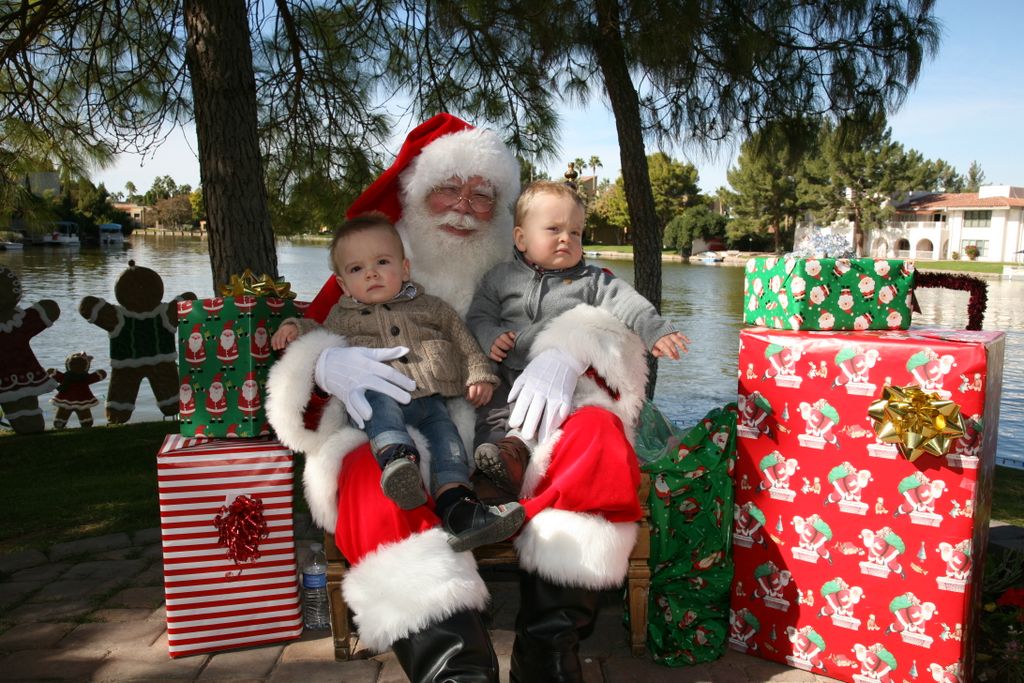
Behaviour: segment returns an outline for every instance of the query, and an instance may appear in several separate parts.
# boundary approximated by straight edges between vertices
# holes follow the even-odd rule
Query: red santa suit
[[[342,585],[363,642],[376,651],[393,645],[404,668],[410,654],[401,644],[455,615],[484,609],[489,596],[471,553],[453,553],[430,505],[403,512],[381,493],[380,472],[361,431],[350,427],[341,400],[312,400],[314,368],[323,350],[346,344],[342,337],[321,329],[300,337],[270,370],[266,406],[269,420],[284,444],[307,455],[303,482],[314,521],[331,532],[351,566]],[[535,451],[525,475],[521,502],[528,518],[516,541],[521,567],[529,575],[576,592],[594,592],[620,585],[625,577],[641,511],[636,493],[640,469],[630,441],[642,403],[646,374],[645,350],[640,339],[608,313],[589,306],[580,306],[551,321],[532,346],[534,355],[555,347],[574,356],[604,379],[605,389],[589,377],[580,377],[573,402],[579,409]],[[518,166],[495,133],[469,128],[456,118],[441,114],[412,132],[395,162],[349,209],[350,216],[378,209],[393,219],[408,245],[413,277],[464,315],[481,274],[506,257],[511,246],[511,203],[518,191]],[[454,176],[488,178],[497,193],[497,203],[483,255],[462,256],[457,274],[450,268],[459,240],[432,226],[422,226],[423,212],[401,206],[398,196],[426,197],[434,185]],[[332,276],[307,310],[305,316],[322,321],[341,293]],[[473,411],[463,399],[448,402],[453,419],[465,429],[472,425]],[[537,678],[520,670],[523,681]]]

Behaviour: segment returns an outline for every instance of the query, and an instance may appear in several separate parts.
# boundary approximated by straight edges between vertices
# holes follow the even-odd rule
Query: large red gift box
[[[1003,333],[930,330],[839,332],[784,331],[754,328],[741,330],[736,511],[733,532],[735,572],[731,595],[730,645],[735,649],[839,679],[861,683],[912,680],[967,681],[973,665],[973,644],[990,509],[1004,342]],[[867,411],[888,386],[921,388],[935,401],[950,400],[959,406],[966,432],[941,456],[924,453],[912,461],[894,444],[879,440]]]
[[[157,458],[169,654],[176,657],[298,638],[302,631],[293,530],[292,501],[293,475],[293,453],[272,439],[205,439],[167,435]],[[266,533],[246,535],[244,525],[230,526],[230,515],[242,513],[246,520],[256,522]],[[232,545],[231,536],[222,537],[221,529],[233,528],[242,546]]]

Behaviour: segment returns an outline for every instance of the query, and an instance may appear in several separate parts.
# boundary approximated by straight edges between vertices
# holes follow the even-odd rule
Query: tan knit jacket
[[[454,309],[441,299],[424,293],[422,286],[414,285],[412,297],[400,295],[390,302],[377,304],[362,304],[345,295],[331,309],[322,327],[345,336],[350,345],[377,348],[404,346],[410,349],[408,355],[388,363],[414,380],[417,387],[412,393],[413,399],[438,393],[445,397],[462,396],[468,385],[484,382],[497,385],[498,377],[492,372],[490,362],[480,349],[476,341]],[[301,335],[321,326],[313,320],[292,318],[286,321],[297,325]]]

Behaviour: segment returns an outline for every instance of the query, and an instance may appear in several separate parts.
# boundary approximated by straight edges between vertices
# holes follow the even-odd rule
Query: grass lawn
[[[965,260],[923,261],[917,260],[914,265],[921,270],[934,270],[981,273],[987,273],[1002,274],[1004,265],[1019,265],[1021,264],[1007,263],[982,262]]]
[[[156,472],[156,454],[166,434],[177,433],[178,423],[166,421],[45,432],[34,435],[18,435],[8,432],[0,432],[0,497],[4,502],[4,512],[0,517],[0,555],[27,549],[44,549],[55,543],[120,532],[128,532],[159,526]],[[296,509],[305,510],[301,494],[301,457],[296,462]]]
[[[77,429],[24,436],[0,433],[0,499],[5,501],[4,514],[0,516],[0,555],[28,549],[44,549],[55,543],[120,532],[128,532],[159,526],[156,478],[156,453],[166,434],[177,432],[177,423],[167,421]],[[1024,527],[1024,471],[1000,467],[996,471],[992,518]],[[297,511],[306,511],[301,490],[301,469],[304,461],[300,456],[295,463],[295,506]]]

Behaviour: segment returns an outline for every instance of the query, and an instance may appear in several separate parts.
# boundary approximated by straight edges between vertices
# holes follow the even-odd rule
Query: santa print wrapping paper
[[[744,285],[744,322],[779,329],[804,330],[832,330],[907,329],[911,323],[911,294],[914,285],[915,271],[913,263],[908,261],[865,258],[854,259],[757,257],[747,261]]]
[[[218,297],[178,302],[179,377],[179,408],[180,432],[183,436],[232,437],[266,436],[271,432],[264,411],[266,379],[274,357],[270,344],[271,337],[281,322],[288,317],[300,317],[308,303],[280,298],[245,295],[237,297]]]
[[[925,680],[946,683],[968,681],[973,664],[973,645],[991,500],[1004,342],[1003,333],[934,330],[874,331],[851,333],[786,331],[752,328],[740,331],[740,360],[737,486],[733,536],[735,571],[730,601],[730,646],[737,650],[855,683]],[[894,444],[878,441],[867,411],[886,385],[917,387],[959,404],[966,428],[944,457],[923,454],[911,463]]]
[[[273,439],[211,440],[168,435],[157,456],[158,479],[169,652],[171,658],[298,638],[302,631],[292,519],[293,453]],[[217,521],[239,497],[262,503],[260,521],[266,524],[267,535],[247,548],[259,556],[239,563],[231,558],[228,546],[221,544]]]

